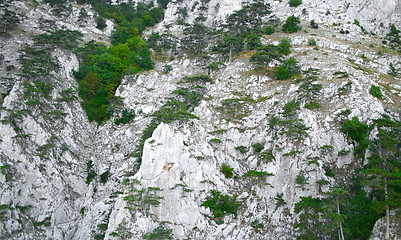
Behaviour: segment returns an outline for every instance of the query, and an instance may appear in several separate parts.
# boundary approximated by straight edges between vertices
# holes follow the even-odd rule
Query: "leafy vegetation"
[[[373,120],[373,124],[369,126],[360,122],[355,116],[352,120],[346,120],[341,130],[360,145],[358,148],[362,149],[369,147],[371,154],[366,163],[359,168],[355,168],[350,179],[335,179],[337,184],[324,194],[323,198],[303,197],[295,206],[295,212],[299,214],[299,220],[295,225],[300,231],[299,239],[327,239],[331,238],[348,239],[368,239],[377,220],[384,216],[388,217],[391,210],[401,207],[399,199],[401,195],[400,183],[401,179],[400,171],[401,165],[399,148],[401,132],[401,123],[384,114],[381,118]],[[323,165],[326,175],[335,178],[333,171],[329,166]],[[370,129],[375,129],[375,134],[371,140],[367,138]],[[343,150],[339,154],[348,154],[349,151]],[[384,228],[389,229],[387,223]],[[323,145],[325,149],[330,148]]]
[[[282,31],[286,33],[294,33],[301,29],[302,28],[298,25],[300,22],[299,18],[296,17],[292,15],[293,16],[288,17],[285,23],[282,27]]]
[[[126,124],[132,121],[135,116],[135,115],[133,111],[134,110],[130,110],[124,109],[122,112],[122,116],[120,118],[116,119],[114,123],[117,125],[124,124]]]
[[[318,29],[319,27],[317,23],[316,24],[315,20],[311,20],[310,23],[311,28]]]
[[[253,182],[262,181],[266,180],[266,177],[269,176],[273,176],[273,174],[272,173],[268,173],[264,171],[249,170],[242,176],[245,177],[251,177]]]
[[[261,46],[257,48],[257,52],[251,56],[250,61],[255,63],[259,65],[264,65],[268,64],[274,60],[279,61],[283,61],[282,57],[291,53],[290,49],[291,45],[289,38],[285,38],[280,41],[280,44],[276,46],[274,45],[268,44],[270,45]]]
[[[358,117],[353,117],[352,120],[345,120],[345,121],[341,129],[341,131],[345,134],[350,138],[359,144],[357,148],[354,150],[358,153],[362,153],[366,148],[368,144],[367,135],[369,129],[369,125],[360,122]]]
[[[236,218],[238,209],[241,204],[237,203],[237,197],[238,196],[234,195],[231,197],[227,195],[221,194],[222,193],[216,190],[211,190],[211,196],[207,196],[204,202],[203,202],[201,206],[208,208],[212,211],[214,219],[217,221],[217,220],[221,220],[226,214],[233,214]]]
[[[300,5],[301,3],[302,5],[302,0],[289,0],[289,6],[292,7],[296,7]]]
[[[151,54],[145,41],[140,38],[142,31],[149,26],[153,26],[156,22],[160,21],[163,15],[163,9],[154,7],[140,2],[134,9],[127,3],[122,3],[118,5],[113,5],[95,1],[88,1],[99,14],[98,21],[98,28],[104,29],[103,18],[112,18],[117,25],[111,37],[113,45],[108,48],[103,44],[99,43],[89,42],[83,47],[77,50],[77,54],[82,59],[79,71],[73,73],[79,84],[79,94],[83,101],[81,104],[88,116],[88,120],[98,122],[99,124],[108,119],[112,116],[115,102],[118,102],[115,96],[115,92],[125,74],[133,74],[153,68],[153,62],[151,58]]]
[[[382,89],[378,86],[374,85],[372,85],[369,92],[375,97],[381,99],[382,99],[382,95],[383,97],[381,90]]]
[[[87,174],[86,183],[87,184],[89,185],[92,181],[97,175],[97,174],[93,169],[93,162],[94,161],[90,160],[86,163],[86,170]]]
[[[401,30],[398,30],[394,24],[391,24],[390,26],[390,30],[388,34],[387,35],[387,39],[389,40],[389,44],[391,48],[398,51],[399,52],[401,52],[401,35],[400,37]]]
[[[242,154],[246,154],[244,153],[248,152],[248,148],[245,146],[238,146],[234,148],[237,150]]]
[[[141,210],[146,211],[144,212],[149,212],[151,206],[156,207],[160,205],[161,201],[165,197],[159,196],[159,192],[164,190],[156,187],[151,187],[145,188],[141,186],[139,181],[135,180],[130,181],[128,180],[123,183],[128,186],[128,193],[123,197],[124,201],[126,201],[128,206],[124,207],[132,211]]]
[[[224,163],[223,163],[220,170],[224,175],[227,178],[232,178],[233,176],[233,168],[231,168],[228,164]]]
[[[263,30],[265,31],[263,32],[267,35],[270,35],[275,33],[275,28],[272,26],[266,26]]]
[[[297,63],[298,63],[297,60],[291,57],[287,60],[281,66],[277,67],[275,74],[276,75],[276,79],[281,80],[286,80],[290,78],[299,74],[300,72],[300,68]]]
[[[283,108],[283,112],[280,113],[281,117],[273,116],[270,118],[269,123],[270,128],[280,130],[280,135],[284,134],[290,137],[294,138],[298,140],[302,140],[304,136],[308,136],[306,131],[310,129],[309,127],[306,127],[302,119],[296,119],[297,112],[300,108],[300,104],[295,100],[291,100],[293,101],[287,103]]]
[[[159,226],[153,230],[153,232],[147,234],[142,237],[144,239],[173,239],[172,234],[172,229],[168,229],[162,226]]]
[[[5,8],[3,13],[0,17],[0,37],[10,37],[10,33],[9,32],[13,30],[18,26],[22,19],[22,16],[19,14],[13,11],[6,8]]]
[[[264,148],[264,144],[260,143],[253,143],[255,144],[251,144],[253,145],[251,146],[253,150],[257,153],[260,153]]]

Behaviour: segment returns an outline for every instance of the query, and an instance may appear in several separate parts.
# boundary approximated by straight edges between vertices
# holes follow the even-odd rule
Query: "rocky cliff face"
[[[170,61],[157,61],[154,70],[124,77],[116,95],[122,97],[124,108],[135,110],[136,118],[130,124],[116,125],[113,121],[117,116],[101,125],[89,122],[76,92],[77,84],[71,73],[79,67],[77,56],[69,50],[57,48],[50,51],[50,55],[59,65],[48,80],[53,85],[48,97],[39,98],[41,103],[33,106],[28,103],[35,92],[27,92],[26,80],[21,74],[23,67],[17,60],[24,45],[32,43],[32,36],[44,32],[39,26],[46,20],[51,21],[49,27],[78,30],[84,34],[84,41],[94,40],[108,42],[113,26],[109,20],[104,32],[95,28],[94,11],[88,6],[84,6],[90,16],[82,23],[77,20],[81,6],[72,4],[72,13],[59,18],[50,13],[50,6],[26,1],[14,1],[13,5],[4,8],[12,9],[24,16],[17,29],[11,30],[11,36],[2,39],[0,68],[2,101],[0,131],[0,152],[1,170],[0,179],[1,229],[0,236],[4,239],[79,239],[104,238],[137,239],[161,226],[172,230],[172,236],[177,239],[295,239],[299,232],[292,227],[298,218],[293,206],[304,196],[322,196],[336,180],[326,174],[326,165],[346,176],[359,164],[354,155],[355,146],[340,130],[339,115],[349,108],[348,120],[354,117],[368,123],[384,114],[397,118],[399,113],[401,92],[400,78],[388,75],[390,62],[400,69],[400,55],[383,47],[380,35],[363,34],[361,28],[353,23],[356,18],[365,29],[384,35],[388,30],[389,22],[401,26],[401,1],[311,1],[306,0],[297,8],[290,8],[287,2],[269,1],[275,18],[283,21],[290,15],[300,16],[302,28],[308,30],[292,34],[278,33],[262,37],[263,44],[278,44],[283,37],[291,38],[292,52],[289,56],[297,59],[305,75],[313,74],[322,88],[318,96],[320,108],[310,109],[303,107],[307,101],[301,97],[302,89],[296,81],[277,81],[271,74],[255,69],[255,65],[249,62],[250,53],[244,52],[224,61],[220,67],[209,74],[213,82],[203,83],[204,95],[200,103],[191,113],[199,118],[160,124],[144,144],[142,160],[139,164],[133,152],[144,131],[151,121],[150,115],[162,107],[173,91],[183,87],[192,88],[195,84],[182,81],[185,76],[208,75],[208,60],[183,55]],[[181,37],[183,27],[174,23],[178,20],[177,9],[185,7],[189,10],[185,21],[191,24],[200,13],[205,14],[207,26],[215,26],[233,12],[242,8],[242,1],[212,0],[200,3],[194,0],[169,2],[163,22],[146,32],[169,32]],[[217,224],[210,209],[202,206],[212,189],[236,197],[239,206],[237,215],[228,214]],[[288,133],[286,128],[271,124],[271,117],[280,117],[284,107],[294,99],[301,102],[302,110],[296,110],[292,117],[305,125],[305,133]],[[368,93],[372,85],[381,86],[383,96],[380,100]],[[234,178],[228,178],[220,171],[223,163],[233,168]],[[251,170],[266,173],[264,177],[243,177]],[[86,182],[90,170],[98,174],[93,181]],[[319,25],[318,29],[309,28],[309,23],[313,18]],[[260,153],[251,147],[257,142],[263,146]],[[166,64],[171,66],[172,71],[166,72],[162,69]],[[312,36],[316,41],[316,46],[307,43]],[[338,33],[341,28],[350,32],[346,35]],[[303,175],[306,180],[300,183],[296,177]]]

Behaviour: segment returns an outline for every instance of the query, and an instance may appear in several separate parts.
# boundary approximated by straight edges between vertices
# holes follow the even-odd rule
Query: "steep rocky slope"
[[[1,97],[0,150],[1,172],[0,179],[1,229],[0,236],[5,239],[138,239],[161,226],[172,231],[172,236],[177,239],[295,239],[300,233],[293,226],[299,218],[293,207],[305,196],[322,197],[339,178],[349,179],[353,169],[363,164],[355,152],[356,144],[341,132],[341,113],[348,109],[347,120],[357,116],[361,122],[370,124],[384,114],[399,119],[401,90],[400,76],[389,75],[390,63],[401,69],[400,54],[383,45],[382,39],[389,30],[389,22],[401,27],[401,1],[387,1],[384,9],[381,1],[306,1],[296,8],[289,7],[287,2],[269,1],[273,13],[265,19],[278,19],[280,24],[291,15],[299,16],[303,30],[290,34],[279,32],[262,36],[262,43],[278,45],[283,38],[291,39],[291,53],[285,58],[294,57],[304,72],[289,80],[281,81],[275,79],[273,70],[277,63],[261,68],[248,60],[254,51],[243,51],[230,59],[215,55],[208,59],[194,56],[177,50],[175,59],[154,52],[155,66],[153,70],[125,76],[115,95],[122,97],[122,109],[132,109],[136,115],[133,121],[127,124],[115,125],[119,113],[100,125],[88,120],[77,93],[78,85],[71,72],[79,68],[78,58],[71,50],[58,46],[46,50],[58,65],[45,80],[53,87],[48,91],[38,85],[29,85],[30,78],[21,74],[24,68],[18,58],[25,53],[20,50],[33,42],[33,37],[45,31],[43,19],[49,20],[47,27],[81,31],[85,42],[93,40],[109,43],[113,25],[109,20],[104,31],[96,30],[95,13],[88,5],[84,5],[89,15],[84,22],[78,20],[81,5],[73,4],[71,13],[63,16],[52,14],[49,5],[27,1],[13,1],[13,5],[3,7],[17,12],[24,16],[17,28],[11,30],[11,36],[3,37],[1,43]],[[207,26],[214,27],[235,11],[242,8],[241,1],[213,0],[201,4],[184,0],[168,3],[163,22],[144,32],[167,32],[182,38],[184,27],[175,23],[179,20],[178,9],[186,6],[189,14],[184,20],[191,24],[203,10]],[[141,162],[135,155],[136,146],[152,120],[151,116],[174,96],[173,91],[181,88],[196,89],[197,84],[202,85],[202,99],[191,113],[198,118],[160,123],[144,144]],[[230,196],[236,195],[239,205],[237,214],[228,214],[221,218],[213,218],[210,209],[202,205],[213,189]],[[321,84],[321,91],[316,95],[320,108],[306,108],[310,98],[303,96],[302,83],[295,80],[315,76],[314,84]],[[299,123],[294,129],[272,124],[272,117],[288,121],[283,113],[293,99],[301,104],[289,118]],[[188,76],[200,76],[209,74],[211,81],[194,83],[183,80]],[[234,178],[228,178],[220,171],[223,163],[233,168]],[[372,85],[380,86],[383,95],[380,99],[369,94]],[[209,73],[208,64],[222,61],[219,68]],[[309,28],[310,19],[319,23],[319,29]],[[98,175],[88,182],[88,175],[91,171]],[[253,170],[265,176],[247,176]],[[263,146],[259,152],[254,146],[258,142]],[[335,177],[327,173],[328,167],[336,173]],[[375,236],[383,236],[378,225]],[[171,71],[165,71],[165,65],[170,65]],[[316,45],[310,44],[310,38],[314,38]],[[360,26],[356,26],[354,19],[359,19]],[[347,30],[349,34],[341,34],[340,30]],[[363,33],[363,29],[376,34]],[[296,180],[303,175],[304,181]]]

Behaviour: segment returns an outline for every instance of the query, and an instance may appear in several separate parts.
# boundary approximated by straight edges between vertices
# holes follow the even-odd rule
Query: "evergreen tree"
[[[375,190],[381,192],[382,196],[377,203],[378,208],[386,211],[386,231],[385,235],[386,239],[389,239],[389,219],[390,209],[395,209],[401,207],[401,176],[400,172],[401,166],[401,123],[398,121],[393,121],[387,115],[382,118],[374,121],[378,133],[376,138],[371,142],[373,154],[369,159],[369,162],[364,172],[369,177],[366,183]]]

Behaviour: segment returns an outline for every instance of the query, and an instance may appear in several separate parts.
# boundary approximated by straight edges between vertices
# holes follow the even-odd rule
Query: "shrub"
[[[283,193],[280,193],[282,194],[277,193],[275,198],[274,198],[277,202],[276,201],[276,206],[281,207],[279,206],[284,206],[286,203],[284,199],[283,198]]]
[[[241,154],[246,154],[244,153],[248,152],[248,148],[245,146],[238,146],[234,148],[239,151],[240,151]]]
[[[100,182],[102,183],[106,183],[108,179],[109,175],[109,170],[106,171],[100,175]]]
[[[310,21],[310,26],[315,29],[318,29],[319,27],[317,23],[313,20]]]
[[[316,42],[317,43],[315,39],[314,38],[310,38],[309,40],[308,38],[308,46],[316,46]]]
[[[98,18],[97,16],[96,23],[96,28],[100,29],[101,30],[102,30],[107,27],[106,21],[103,17],[99,16]]]
[[[377,98],[382,99],[382,95],[381,88],[379,86],[373,85],[372,85],[369,92],[370,92],[370,94]]]
[[[172,229],[168,229],[162,226],[159,226],[155,229],[154,229],[152,233],[149,233],[143,236],[142,238],[145,239],[166,239],[170,240],[173,239],[172,234]]]
[[[205,75],[201,75],[197,76],[188,76],[184,77],[184,79],[185,81],[190,83],[197,82],[201,82],[205,83],[207,82],[211,82],[213,81],[209,76]]]
[[[268,149],[262,152],[261,153],[259,157],[260,160],[266,163],[272,162],[275,158],[273,154],[272,149]]]
[[[132,120],[135,116],[134,112],[135,111],[131,110],[124,109],[122,113],[122,114],[121,118],[116,119],[114,123],[117,125],[122,124],[126,124],[132,121]]]
[[[213,138],[209,140],[211,143],[218,143],[219,144],[223,142],[221,140],[216,138]]]
[[[364,124],[360,122],[358,117],[353,117],[352,120],[348,120],[348,119],[345,121],[343,126],[342,126],[341,130],[345,135],[346,133],[348,137],[355,141],[360,142],[366,139],[367,134],[367,130],[369,129],[368,125]]]
[[[167,65],[164,65],[162,69],[163,73],[167,73],[173,70],[173,67],[171,65],[165,64]]]
[[[95,178],[97,174],[96,173],[93,169],[93,164],[92,160],[89,160],[86,165],[87,165],[87,169],[86,170],[87,174],[86,183],[89,185],[94,178]]]
[[[300,5],[301,3],[302,5],[302,0],[289,0],[289,6],[292,7],[296,7]]]
[[[251,177],[253,182],[255,182],[259,180],[263,180],[262,181],[266,180],[266,177],[269,176],[273,176],[274,174],[263,171],[249,170],[242,176],[245,177]]]
[[[299,18],[296,17],[292,15],[293,16],[288,17],[285,23],[282,27],[283,32],[288,33],[294,33],[301,29],[301,27],[297,25],[301,22],[300,21]]]
[[[260,153],[264,148],[264,144],[260,143],[256,143],[252,144],[253,151],[254,150],[256,153]]]
[[[234,214],[235,217],[237,217],[237,211],[240,204],[236,202],[237,196],[238,195],[234,195],[231,197],[227,195],[223,195],[220,191],[212,190],[211,192],[211,196],[207,196],[204,202],[200,205],[210,209],[213,213],[215,220],[219,220],[227,214]]]
[[[272,26],[266,26],[264,29],[264,33],[268,35],[270,35],[274,33],[275,33],[275,28]]]
[[[261,46],[262,45],[261,40],[259,34],[255,33],[256,32],[251,32],[251,34],[247,35],[246,40],[246,48],[249,50],[253,50]]]
[[[308,179],[306,176],[304,171],[302,169],[297,176],[295,180],[296,184],[303,185],[307,183]]]
[[[305,106],[305,108],[312,109],[317,109],[321,108],[321,106],[319,102],[317,101],[311,101],[303,106]]]
[[[232,178],[233,176],[233,168],[232,168],[227,164],[223,163],[220,170],[224,175],[227,178]]]
[[[287,103],[283,108],[283,112],[279,113],[285,117],[293,118],[292,117],[296,115],[296,111],[300,109],[300,105],[294,98],[292,101]]]
[[[297,60],[291,57],[292,58],[290,58],[284,62],[284,64],[280,66],[276,69],[276,79],[279,80],[286,80],[292,77],[293,76],[295,76],[300,73],[300,67],[296,64],[298,63]]]
[[[358,118],[359,117],[353,117],[352,120],[345,120],[345,121],[341,129],[341,131],[345,134],[350,138],[358,143],[359,145],[355,150],[355,152],[360,153],[366,148],[368,144],[367,135],[369,129],[369,125],[360,122]]]

